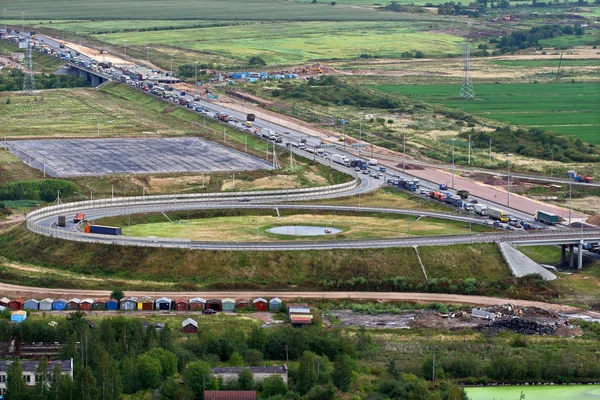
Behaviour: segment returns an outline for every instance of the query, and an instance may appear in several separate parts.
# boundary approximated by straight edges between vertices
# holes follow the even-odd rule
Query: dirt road
[[[428,303],[435,302],[454,304],[465,304],[485,306],[511,304],[528,307],[536,307],[557,312],[577,312],[578,308],[541,302],[490,297],[443,294],[383,292],[276,292],[216,291],[178,292],[166,291],[162,292],[142,291],[126,291],[127,296],[141,297],[145,296],[156,297],[185,298],[202,297],[207,299],[212,298],[249,298],[264,297],[269,298],[278,297],[285,300],[308,299],[347,299],[381,301],[403,301]],[[22,286],[0,283],[0,295],[9,297],[32,298],[70,298],[74,297],[83,298],[107,298],[111,291],[101,290],[53,289]]]

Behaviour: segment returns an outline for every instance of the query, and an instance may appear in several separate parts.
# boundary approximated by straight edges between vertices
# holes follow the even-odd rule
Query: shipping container
[[[88,225],[85,229],[85,233],[99,234],[108,235],[122,235],[122,228],[120,227],[114,227],[95,225]]]
[[[60,227],[65,227],[66,225],[66,217],[64,216],[58,216],[58,220],[57,225]]]
[[[558,215],[539,210],[535,213],[534,217],[536,221],[551,225],[557,224],[560,220]]]

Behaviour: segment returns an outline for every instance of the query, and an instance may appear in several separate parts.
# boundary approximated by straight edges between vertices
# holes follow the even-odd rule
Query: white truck
[[[320,148],[318,148],[317,147],[316,152],[317,155],[322,157],[323,155],[324,157],[324,150]]]
[[[350,160],[342,155],[338,154],[334,154],[331,156],[331,160],[336,163],[346,166],[349,166],[350,164]]]
[[[478,204],[475,204],[473,207],[474,212],[478,215],[484,216],[487,215],[487,206]]]
[[[261,136],[264,138],[270,139],[275,136],[275,132],[274,131],[270,129],[262,128],[261,131]]]
[[[368,162],[368,164],[372,166],[376,166],[378,163],[376,159],[369,159]]]

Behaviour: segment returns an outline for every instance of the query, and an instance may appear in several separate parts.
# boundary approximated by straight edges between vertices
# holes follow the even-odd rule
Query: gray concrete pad
[[[516,249],[508,242],[500,242],[499,245],[500,251],[515,277],[520,277],[532,274],[538,274],[542,276],[544,280],[553,280],[557,278],[555,274],[547,270],[539,264],[535,262]]]
[[[44,171],[52,177],[67,177],[94,176],[112,174],[151,174],[197,172],[246,171],[272,168],[272,164],[268,162],[207,140],[196,138],[143,138],[137,139],[75,139],[11,141],[6,144],[9,150],[31,166]]]

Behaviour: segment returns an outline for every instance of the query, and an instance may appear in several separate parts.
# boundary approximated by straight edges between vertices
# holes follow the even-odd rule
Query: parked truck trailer
[[[101,234],[108,235],[122,235],[122,228],[120,227],[115,227],[96,225],[88,225],[85,229],[85,233]]]
[[[538,210],[534,215],[535,220],[546,224],[553,225],[558,223],[560,219],[558,215]]]
[[[66,225],[66,217],[61,215],[62,216],[58,216],[57,226],[58,225],[60,227],[65,227]]]
[[[479,204],[475,204],[473,207],[475,213],[478,215],[484,216],[487,215],[487,206]]]

